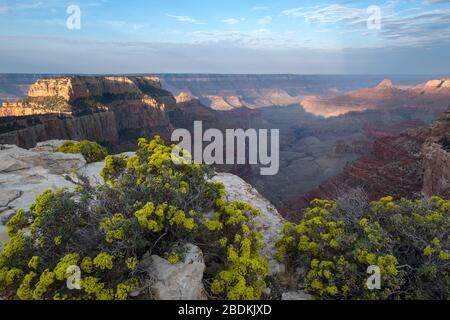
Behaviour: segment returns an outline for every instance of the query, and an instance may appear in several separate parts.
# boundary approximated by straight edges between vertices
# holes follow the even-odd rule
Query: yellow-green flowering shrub
[[[86,140],[78,142],[67,141],[60,146],[54,149],[55,152],[70,153],[81,153],[87,162],[87,163],[91,163],[100,161],[105,159],[108,155],[108,151],[102,146],[95,142],[93,142]]]
[[[27,213],[20,209],[7,225],[10,239],[0,254],[0,296],[7,299],[56,299],[78,299],[121,300],[128,299],[131,293],[146,286],[149,271],[139,267],[143,256],[150,252],[166,258],[172,265],[184,260],[184,244],[189,243],[197,244],[203,251],[208,266],[204,276],[207,291],[217,298],[242,299],[260,299],[268,267],[267,263],[260,253],[260,235],[254,230],[254,219],[260,212],[244,202],[226,202],[226,191],[223,184],[210,181],[214,174],[210,167],[196,164],[174,164],[171,159],[172,148],[165,145],[161,138],[157,137],[151,141],[139,139],[139,149],[134,156],[107,156],[102,174],[105,183],[94,189],[86,180],[72,192],[66,190],[44,191]],[[81,273],[80,290],[72,290],[67,287],[67,282],[72,280],[77,270]]]
[[[219,205],[218,212],[212,220],[206,219],[206,229],[216,233],[215,240],[213,244],[220,252],[227,251],[223,254],[226,258],[226,269],[220,272],[213,280],[211,288],[212,293],[231,300],[256,300],[261,298],[262,290],[266,287],[265,280],[268,270],[268,263],[260,253],[262,236],[254,229],[254,217],[258,216],[260,212],[246,203],[238,201],[231,203],[223,203],[223,201],[218,201]]]
[[[449,233],[450,227],[450,201],[436,197],[429,199],[413,200],[401,199],[396,201],[391,197],[385,197],[377,201],[369,202],[357,208],[348,206],[349,198],[344,204],[341,198],[336,201],[314,200],[298,224],[289,223],[285,225],[281,238],[277,242],[277,259],[286,262],[296,276],[296,283],[318,297],[328,299],[450,299],[450,265],[449,261],[450,243]],[[377,266],[381,273],[381,290],[368,290],[367,281],[370,275],[367,271],[369,266]],[[349,199],[356,203],[361,203],[360,199]]]

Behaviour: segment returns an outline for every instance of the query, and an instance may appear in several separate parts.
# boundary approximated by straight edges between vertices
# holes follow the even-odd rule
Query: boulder
[[[42,152],[52,152],[57,148],[64,144],[64,143],[69,141],[73,142],[77,142],[76,141],[66,140],[47,140],[49,141],[39,142],[37,144],[35,148],[30,149],[31,151]]]
[[[234,201],[238,200],[247,202],[261,211],[261,215],[256,218],[256,229],[262,233],[264,245],[262,252],[269,264],[269,275],[283,274],[285,271],[285,266],[279,263],[275,258],[276,249],[274,245],[285,223],[285,221],[274,206],[255,189],[249,184],[240,178],[234,175],[226,173],[220,173],[212,179],[215,181],[223,182],[227,191],[227,201]]]
[[[82,155],[78,154],[71,154],[57,153],[45,151],[36,151],[23,149],[12,145],[0,145],[0,245],[7,240],[6,231],[4,225],[12,214],[19,209],[29,210],[30,206],[34,203],[37,196],[47,189],[52,189],[67,188],[72,191],[74,184],[66,179],[65,176],[78,171],[82,168],[86,166],[86,162]],[[47,150],[55,142],[51,142],[45,148],[43,143],[39,148]]]
[[[102,170],[104,167],[104,161],[100,161],[102,162],[91,163],[87,164],[82,168],[78,171],[78,174],[87,177],[91,185],[96,186],[102,183],[103,181],[100,174]],[[133,152],[126,152],[121,154],[126,155],[130,157],[136,153]],[[75,179],[77,177],[73,177],[75,181]]]
[[[147,285],[150,289],[152,297],[157,300],[207,300],[207,296],[202,282],[205,265],[202,251],[196,246],[188,243],[185,247],[185,260],[176,264],[171,264],[166,260],[158,256],[147,253],[142,260],[138,268],[147,274]]]

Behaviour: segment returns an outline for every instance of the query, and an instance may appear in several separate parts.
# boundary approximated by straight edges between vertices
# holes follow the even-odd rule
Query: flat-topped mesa
[[[162,89],[160,79],[152,76],[71,76],[45,79],[39,80],[30,87],[27,97],[21,101],[10,103],[4,103],[0,111],[0,117],[11,117],[50,114],[55,114],[69,116],[77,116],[109,110],[124,101],[131,103],[136,103],[153,108],[160,108],[165,109],[175,105],[175,100],[171,93]]]
[[[69,103],[78,99],[102,97],[106,95],[121,95],[125,94],[130,95],[134,94],[139,95],[145,92],[149,87],[153,87],[157,89],[161,89],[161,84],[159,78],[150,76],[136,77],[116,76],[94,77],[68,77],[38,80],[35,84],[30,87],[28,94],[30,98],[45,97],[60,97]]]
[[[3,104],[0,110],[0,143],[7,144],[16,144],[22,147],[33,147],[38,142],[43,140],[60,139],[79,140],[83,139],[94,140],[104,144],[117,151],[128,150],[134,148],[137,138],[159,135],[165,138],[169,137],[172,127],[166,112],[176,107],[176,101],[171,93],[162,89],[159,78],[150,76],[71,76],[39,80],[30,87],[28,96],[19,102]]]

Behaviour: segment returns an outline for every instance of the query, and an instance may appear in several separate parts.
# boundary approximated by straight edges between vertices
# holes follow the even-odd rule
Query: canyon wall
[[[5,132],[8,126],[13,125],[15,129],[8,132],[0,133],[0,144],[7,144],[16,145],[25,148],[33,148],[38,142],[56,139],[81,140],[86,139],[99,142],[103,144],[114,148],[120,144],[116,116],[114,112],[109,111],[80,117],[60,117],[49,115],[16,118],[9,120],[0,118],[0,126]],[[31,126],[29,122],[34,122]]]
[[[439,195],[445,197],[450,198],[450,110],[443,114],[440,118],[431,128],[431,136],[429,140],[425,145],[423,149],[424,159],[424,175],[423,192],[427,195]],[[447,85],[450,89],[450,80]]]
[[[171,93],[161,89],[161,83],[157,77],[144,76],[140,77],[122,77],[64,77],[39,80],[29,88],[28,96],[20,101],[12,103],[4,103],[0,111],[0,143],[7,144],[15,144],[19,146],[29,148],[35,146],[37,142],[54,139],[69,139],[78,140],[85,139],[94,140],[104,144],[114,151],[120,151],[132,148],[136,143],[136,139],[140,137],[151,137],[155,135],[160,135],[167,139],[173,129],[166,112],[176,107],[176,102]]]
[[[321,184],[317,187],[303,195],[287,202],[285,210],[290,218],[294,220],[298,219],[302,214],[301,210],[309,206],[310,202],[315,198],[330,199],[345,195],[350,191],[357,188],[362,189],[370,199],[375,200],[388,195],[398,198],[405,197],[412,198],[420,195],[450,197],[450,149],[446,146],[442,145],[443,141],[450,141],[450,109],[430,126],[407,130],[398,136],[381,138],[374,142],[370,153],[357,160],[345,167],[343,171],[335,177]]]

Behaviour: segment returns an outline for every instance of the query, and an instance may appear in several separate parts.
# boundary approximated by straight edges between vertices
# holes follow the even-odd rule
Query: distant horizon
[[[199,76],[204,75],[233,76],[243,76],[247,75],[252,76],[375,76],[405,76],[418,77],[433,76],[446,78],[450,77],[450,72],[445,74],[428,73],[391,73],[378,73],[380,74],[372,73],[340,73],[342,74],[334,73],[258,73],[228,73],[210,72],[212,73],[204,72],[158,72],[116,73],[90,73],[50,72],[0,72],[0,75],[46,75],[53,76],[51,75],[66,76],[137,76],[156,75],[154,76],[163,75],[195,75]]]

